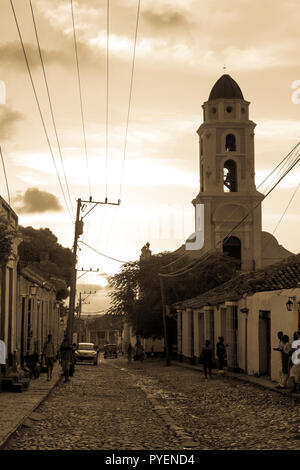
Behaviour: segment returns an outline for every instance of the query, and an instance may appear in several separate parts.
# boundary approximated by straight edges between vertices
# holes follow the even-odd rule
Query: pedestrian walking
[[[127,353],[128,363],[131,363],[132,357],[133,348],[130,342],[127,349]]]
[[[137,360],[141,360],[139,361],[143,362],[144,356],[144,349],[140,341],[141,340],[137,340],[135,347],[135,353]]]
[[[205,379],[209,378],[208,377],[207,374],[207,370],[209,373],[210,378],[212,374],[212,363],[213,353],[212,349],[210,345],[210,341],[208,340],[206,340],[205,345],[202,350],[201,354],[201,358],[203,365],[204,369]]]
[[[283,335],[281,339],[281,350],[282,366],[282,370],[279,384],[275,387],[278,388],[285,388],[289,377],[290,367],[291,352],[292,352],[291,346],[288,335]]]
[[[43,349],[43,355],[45,359],[45,364],[47,368],[47,379],[48,381],[52,379],[53,366],[54,362],[55,354],[54,345],[52,341],[52,335],[48,334],[47,340],[44,344]]]
[[[290,377],[292,378],[293,382],[293,388],[291,391],[291,393],[297,392],[297,390],[300,390],[300,331],[298,331],[294,333],[294,340],[291,346],[292,354],[292,366],[290,372]],[[297,351],[298,354],[293,354]]]
[[[282,339],[284,335],[285,334],[281,331],[278,331],[277,335],[278,341],[278,346],[277,348],[273,348],[274,351],[279,351],[281,355],[281,363],[282,365],[283,358],[282,354],[284,343],[283,345]],[[277,385],[280,385],[281,384],[283,379],[282,374],[282,366],[281,368],[279,384]]]
[[[227,356],[226,347],[229,345],[225,345],[224,342],[224,337],[220,336],[222,337],[218,337],[218,342],[216,345],[216,353],[218,360],[218,367],[219,373],[224,373],[224,368],[227,364]]]
[[[72,358],[72,347],[68,345],[68,342],[66,338],[65,338],[62,343],[60,350],[60,360],[63,373],[65,380],[64,382],[68,382],[70,380],[69,377],[70,369]]]

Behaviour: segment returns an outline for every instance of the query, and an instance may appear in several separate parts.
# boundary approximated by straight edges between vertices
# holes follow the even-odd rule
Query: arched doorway
[[[233,258],[237,260],[238,264],[237,265],[239,269],[241,266],[241,243],[240,239],[234,236],[232,236],[223,241],[223,253],[227,254]]]

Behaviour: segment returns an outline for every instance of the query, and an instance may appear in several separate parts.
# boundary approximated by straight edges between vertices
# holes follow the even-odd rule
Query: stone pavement
[[[7,449],[190,449],[242,449],[299,449],[299,424],[298,411],[295,406],[300,394],[291,394],[274,388],[275,384],[265,379],[226,372],[225,380],[215,373],[212,380],[205,381],[200,367],[173,361],[171,367],[165,367],[165,361],[147,359],[143,364],[136,362],[128,365],[125,357],[114,360],[102,360],[99,367],[77,366],[75,374],[70,383],[53,387],[59,382],[61,370],[56,364],[52,381],[48,383],[43,373],[38,380],[32,380],[30,390],[20,394],[4,392],[0,393],[0,447]],[[49,399],[45,399],[54,387]]]
[[[47,381],[47,376],[44,372],[38,379],[32,379],[30,382],[30,387],[28,391],[24,391],[21,393],[6,392],[2,391],[0,393],[0,449],[6,441],[33,412],[38,405],[47,397],[52,389],[61,380],[61,367],[57,362],[54,366],[52,381]]]
[[[300,450],[300,424],[299,409],[293,397],[276,393],[250,383],[216,375],[205,381],[203,374],[189,368],[177,366],[166,367],[164,361],[151,359],[127,364],[124,358],[102,360],[98,367],[81,365],[77,367],[74,376],[69,383],[60,383],[34,413],[36,420],[28,427],[21,426],[3,446],[3,450],[193,450]]]

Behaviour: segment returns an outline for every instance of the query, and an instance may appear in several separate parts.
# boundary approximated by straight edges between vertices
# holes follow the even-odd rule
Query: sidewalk
[[[4,391],[0,392],[0,449],[14,431],[15,432],[22,424],[31,415],[41,402],[45,399],[61,378],[61,367],[57,362],[54,366],[52,380],[47,382],[47,374],[43,373],[37,380],[31,379],[29,390],[21,393],[5,392]]]
[[[291,394],[289,389],[280,389],[276,388],[277,382],[273,382],[269,379],[261,377],[252,376],[240,373],[232,372],[225,370],[224,376],[236,379],[242,381],[250,383],[254,385],[259,386],[272,391],[292,398],[300,402],[300,394],[299,392]],[[176,361],[172,361],[173,364],[178,366],[188,368],[200,372],[204,373],[203,367],[200,365],[192,365],[187,363]],[[218,375],[218,371],[212,370],[212,375]]]

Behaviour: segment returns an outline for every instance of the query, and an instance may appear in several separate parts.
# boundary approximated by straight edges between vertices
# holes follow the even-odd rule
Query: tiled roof
[[[225,301],[236,300],[240,298],[245,294],[252,294],[256,292],[268,291],[295,288],[300,282],[300,253],[285,260],[256,271],[243,273],[207,292],[191,299],[176,303],[173,307],[182,308],[200,308],[206,305],[223,303]]]

